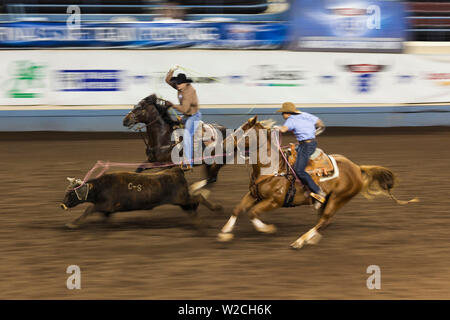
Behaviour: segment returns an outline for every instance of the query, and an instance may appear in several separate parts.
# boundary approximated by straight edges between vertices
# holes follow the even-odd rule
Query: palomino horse
[[[242,199],[240,203],[235,207],[231,216],[218,235],[218,241],[230,241],[233,237],[232,232],[237,218],[240,213],[248,212],[251,220],[256,230],[265,233],[272,233],[276,231],[275,226],[266,224],[258,218],[261,213],[273,210],[283,206],[291,183],[285,176],[288,172],[287,166],[279,148],[272,145],[270,140],[271,128],[260,122],[255,117],[248,120],[245,128],[256,130],[258,139],[258,149],[267,148],[266,153],[279,152],[279,163],[276,167],[277,175],[260,172],[272,164],[263,164],[260,158],[260,152],[257,153],[257,163],[252,165],[252,173],[249,191]],[[395,176],[393,172],[386,168],[379,166],[361,166],[357,165],[342,155],[332,155],[336,161],[340,173],[338,177],[319,183],[327,195],[326,202],[319,211],[319,220],[315,226],[290,245],[297,250],[306,244],[317,244],[321,237],[319,230],[327,225],[334,214],[360,192],[367,198],[382,194],[387,195],[400,204],[405,204],[409,202],[419,200],[399,201],[390,193],[395,183]],[[296,192],[292,202],[292,206],[305,205],[311,204],[311,199],[301,183],[295,182],[295,188]],[[261,129],[266,131],[267,142],[261,142],[259,138]]]
[[[146,151],[148,162],[152,163],[157,162],[172,162],[171,156],[172,150],[177,144],[177,142],[172,142],[171,138],[176,126],[180,126],[180,122],[172,119],[168,112],[168,108],[169,102],[158,98],[153,94],[141,100],[123,119],[123,125],[130,128],[139,123],[145,123],[147,131],[147,142],[144,138],[146,145]],[[207,176],[206,184],[212,183],[216,181],[219,170],[224,164],[215,163],[205,165]],[[222,126],[213,124],[213,130],[219,130],[224,137],[226,128]],[[142,172],[145,166],[145,163],[135,171]]]

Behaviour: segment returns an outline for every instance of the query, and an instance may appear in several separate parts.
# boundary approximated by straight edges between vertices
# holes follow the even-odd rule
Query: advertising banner
[[[303,52],[259,50],[254,51],[210,50],[91,50],[87,51],[73,50],[5,50],[0,52],[0,105],[127,105],[131,106],[153,92],[173,102],[177,103],[177,92],[163,81],[167,72],[175,63],[183,67],[175,72],[182,72],[192,79],[201,105],[277,105],[288,100],[295,103],[322,104],[373,104],[450,102],[450,59],[444,56],[435,56],[400,54]]]
[[[191,22],[169,23],[82,23],[78,25],[68,25],[64,23],[29,22],[17,22],[0,24],[0,47],[34,47],[49,48],[72,47],[89,47],[106,48],[121,47],[138,48],[142,47],[149,48],[176,48],[183,47],[206,48],[234,48],[244,49],[263,48],[267,49],[278,48],[283,44],[286,38],[287,30],[286,24],[278,23],[207,23]]]
[[[299,50],[322,50],[333,51],[337,50],[375,52],[401,52],[406,33],[405,5],[399,1],[365,0],[295,0],[291,11],[291,48]]]

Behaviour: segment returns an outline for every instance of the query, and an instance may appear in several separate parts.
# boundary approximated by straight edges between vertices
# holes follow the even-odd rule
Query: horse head
[[[234,135],[235,139],[235,145],[244,138],[254,136],[259,138],[258,132],[261,130],[266,130],[268,134],[273,127],[275,121],[271,120],[272,119],[259,121],[256,115],[254,117],[250,118],[239,127],[236,131]],[[248,139],[244,139],[246,140],[245,146],[248,147]]]
[[[125,117],[123,120],[123,125],[130,128],[139,123],[143,123],[148,126],[155,123],[166,124],[172,126],[179,123],[176,121],[172,120],[168,113],[168,109],[171,105],[171,103],[162,99],[157,98],[156,94],[153,94],[143,99],[137,104],[134,107]]]
[[[256,115],[242,124],[235,132],[235,133],[229,136],[234,138],[234,148],[238,150],[238,156],[245,158],[251,157],[253,161],[257,161],[258,150],[261,148],[271,148],[271,138],[273,126],[276,123],[272,119],[259,121]]]

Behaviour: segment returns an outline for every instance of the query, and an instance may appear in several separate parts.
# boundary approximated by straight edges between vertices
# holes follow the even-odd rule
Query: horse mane
[[[262,120],[258,122],[264,129],[272,129],[276,123],[276,121],[272,119],[268,119],[266,120]]]
[[[146,105],[152,105],[155,107],[165,123],[169,124],[171,126],[175,125],[179,125],[179,121],[174,121],[169,114],[167,106],[159,104],[158,101],[165,101],[161,99],[160,99],[155,95],[157,94],[152,94],[141,100],[143,101],[140,101]]]

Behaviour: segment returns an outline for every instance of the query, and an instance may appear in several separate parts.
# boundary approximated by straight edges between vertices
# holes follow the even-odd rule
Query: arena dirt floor
[[[122,162],[138,162],[144,158],[144,146],[140,137],[116,133],[92,134],[70,133],[0,133],[0,299],[318,299],[450,299],[450,231],[450,169],[450,128],[352,129],[329,128],[320,138],[319,145],[326,151],[345,155],[357,164],[375,164],[389,167],[398,174],[400,181],[394,192],[398,198],[407,199],[418,196],[421,202],[401,206],[386,198],[369,201],[359,195],[337,213],[331,225],[322,232],[323,239],[317,246],[307,246],[298,251],[291,250],[288,245],[316,223],[317,216],[311,207],[284,208],[264,215],[261,220],[278,226],[277,234],[263,235],[256,232],[245,214],[239,218],[235,231],[235,239],[230,243],[216,243],[216,235],[227,220],[233,208],[248,189],[248,171],[245,165],[224,167],[210,197],[212,201],[222,204],[226,210],[221,215],[200,207],[199,214],[206,222],[206,235],[200,235],[184,212],[177,207],[165,206],[149,211],[118,213],[106,224],[99,215],[90,217],[84,226],[76,230],[67,230],[64,225],[81,214],[86,204],[64,212],[59,206],[67,186],[66,176],[82,178],[98,159]],[[81,290],[68,290],[66,267],[77,264],[81,269]],[[366,287],[367,269],[372,264],[381,268],[381,290],[370,290]],[[201,168],[197,168],[186,175],[191,182],[201,179]]]

